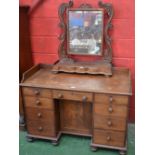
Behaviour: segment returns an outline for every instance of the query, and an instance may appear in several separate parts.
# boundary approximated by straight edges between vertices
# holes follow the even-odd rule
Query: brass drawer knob
[[[36,105],[40,105],[40,100],[36,100]]]
[[[112,140],[111,139],[110,135],[109,137],[108,135],[106,139],[108,140],[106,141],[108,141]]]
[[[59,99],[64,97],[63,96],[62,94],[58,94],[58,96]]]
[[[113,100],[113,97],[111,95],[109,98],[110,104]]]
[[[38,127],[38,131],[43,131],[43,127],[39,126],[41,127]]]
[[[40,91],[39,93],[39,90],[36,90],[34,91],[35,95],[39,95]]]
[[[112,126],[112,122],[110,121],[107,122],[108,126]]]
[[[113,108],[111,107],[109,107],[108,110],[111,114],[113,112]]]
[[[43,114],[39,113],[36,115],[40,118],[42,115]]]

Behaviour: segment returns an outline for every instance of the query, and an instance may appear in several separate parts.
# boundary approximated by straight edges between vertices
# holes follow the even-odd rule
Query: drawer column
[[[27,138],[28,141],[32,141],[33,138],[37,138],[46,139],[52,140],[52,142],[54,145],[58,143],[57,142],[59,138],[60,135],[58,125],[59,121],[58,120],[58,105],[55,103],[54,103],[52,91],[51,89],[38,88],[30,87],[23,87],[22,90],[24,101],[25,112],[26,116],[27,130],[28,133]]]
[[[91,146],[93,151],[98,147],[109,148],[120,150],[120,154],[121,154],[126,151],[127,126],[128,110],[128,100],[129,100],[128,96],[108,94],[97,94],[97,92],[94,96],[93,113],[93,133],[92,142]]]

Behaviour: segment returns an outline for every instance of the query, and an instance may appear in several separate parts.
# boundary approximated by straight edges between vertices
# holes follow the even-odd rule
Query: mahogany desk
[[[92,140],[91,146],[94,151],[98,147],[108,148],[120,150],[120,154],[125,154],[126,149],[127,127],[128,115],[129,97],[131,94],[131,86],[130,73],[128,69],[122,68],[113,68],[113,77],[108,77],[101,75],[76,74],[62,73],[58,73],[56,74],[51,72],[51,67],[53,66],[40,64],[33,67],[29,70],[23,74],[23,79],[20,85],[22,88],[22,94],[24,101],[24,105],[26,124],[28,133],[27,137],[29,141],[34,138],[47,139],[52,140],[52,144],[57,144],[58,140],[62,133],[67,134],[72,134],[86,136],[90,136]]]

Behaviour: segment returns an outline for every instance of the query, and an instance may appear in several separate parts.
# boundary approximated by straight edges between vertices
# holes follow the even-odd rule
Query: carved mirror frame
[[[61,67],[65,65],[65,67],[73,66],[74,66],[74,69],[77,64],[77,66],[82,64],[81,63],[77,63],[73,58],[72,59],[69,53],[68,55],[67,48],[67,31],[68,25],[67,27],[68,22],[66,20],[67,10],[72,8],[73,6],[73,1],[71,0],[67,3],[63,3],[59,6],[58,13],[60,21],[59,26],[61,28],[62,32],[59,37],[60,43],[58,50],[59,59],[60,59],[58,64],[54,67],[53,71],[60,72],[58,71],[69,72],[97,74],[112,75],[112,55],[111,38],[109,34],[109,29],[113,28],[112,27],[112,23],[111,22],[113,15],[113,8],[111,4],[109,3],[104,3],[101,1],[98,2],[99,9],[103,9],[105,19],[107,18],[106,23],[104,19],[104,30],[103,34],[104,34],[103,38],[103,42],[104,46],[102,47],[103,55],[101,56],[101,60],[97,61],[93,63],[86,63],[88,68],[90,64],[90,67],[96,66],[100,66],[98,67],[101,68],[102,71],[91,72],[91,69],[86,69],[89,71],[85,72],[84,71],[82,72],[78,71],[78,68],[77,71],[76,71],[72,69],[68,69]],[[90,4],[84,3],[79,6],[79,9],[83,9],[81,10],[88,9],[93,9],[93,8]]]

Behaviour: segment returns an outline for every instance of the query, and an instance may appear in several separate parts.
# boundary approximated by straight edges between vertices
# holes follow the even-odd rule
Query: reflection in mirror
[[[69,16],[68,19],[69,20],[68,27],[69,25],[68,32],[68,53],[71,54],[90,55],[102,55],[102,51],[103,35],[103,11],[101,10],[69,10],[68,15]]]

